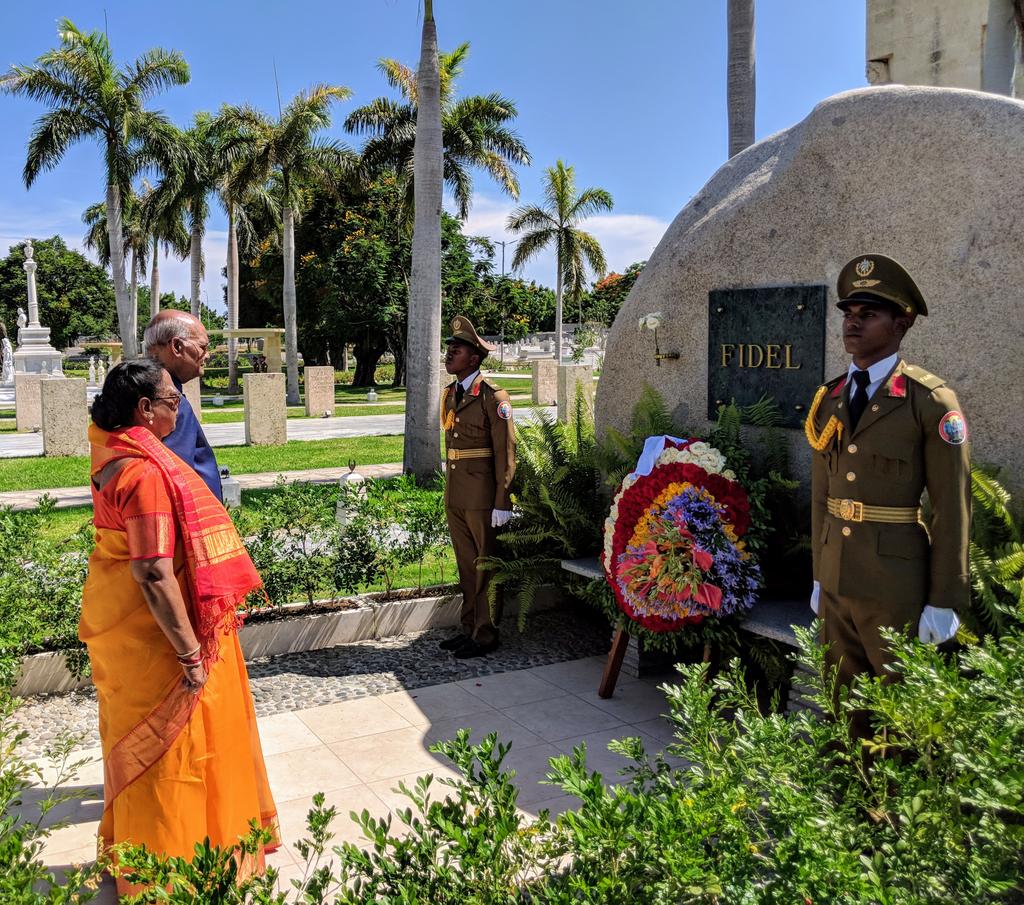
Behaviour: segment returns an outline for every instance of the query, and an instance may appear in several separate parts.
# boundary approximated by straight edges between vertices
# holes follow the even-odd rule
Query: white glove
[[[926,605],[923,610],[919,624],[919,640],[924,643],[935,644],[940,644],[954,637],[960,624],[960,620],[954,610]]]
[[[494,509],[492,512],[491,522],[492,528],[500,528],[506,525],[511,518],[513,514],[512,510]]]
[[[813,589],[810,598],[809,605],[816,617],[819,613],[820,584],[816,579],[813,583]]]

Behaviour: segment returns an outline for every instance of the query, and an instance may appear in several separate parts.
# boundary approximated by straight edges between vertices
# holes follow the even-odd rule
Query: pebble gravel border
[[[438,642],[452,634],[452,629],[437,629],[323,649],[258,659],[247,664],[257,716],[268,716],[359,698],[582,658],[607,653],[610,639],[608,625],[588,611],[556,609],[530,615],[524,633],[519,633],[513,616],[501,622],[502,647],[483,658],[459,660],[438,649]],[[79,746],[85,749],[99,747],[97,704],[92,686],[66,694],[42,695],[25,699],[14,718],[29,735],[18,749],[23,757],[41,758],[47,746],[65,730],[80,738]]]

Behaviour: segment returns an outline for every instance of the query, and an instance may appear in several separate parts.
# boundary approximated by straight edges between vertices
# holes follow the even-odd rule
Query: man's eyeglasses
[[[152,402],[162,401],[166,403],[171,409],[176,410],[179,408],[183,395],[182,393],[177,393],[173,395],[159,396],[152,397]]]

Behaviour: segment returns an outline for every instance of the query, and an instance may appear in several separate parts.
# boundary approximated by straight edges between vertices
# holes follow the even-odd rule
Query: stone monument
[[[13,386],[14,380],[14,369],[13,350],[9,339],[5,334],[0,341],[0,386],[7,387]]]
[[[594,391],[593,370],[589,365],[577,364],[560,364],[557,369],[557,404],[558,408],[557,417],[559,421],[566,422],[570,421],[575,415],[577,394],[581,389],[584,403],[592,412],[593,406]]]
[[[41,383],[45,378],[40,374],[16,373],[14,381],[15,393],[16,430],[20,432],[40,430],[42,425],[41,402]]]
[[[769,377],[799,423],[810,400],[789,382],[806,374],[811,385],[845,372],[850,360],[843,349],[835,285],[840,268],[858,253],[877,252],[900,260],[919,285],[931,313],[916,322],[903,345],[902,356],[949,381],[961,401],[969,428],[973,461],[1001,467],[1000,478],[1020,500],[1024,491],[1024,438],[1019,413],[1024,403],[1024,320],[1021,316],[1024,257],[1020,253],[1018,213],[1024,206],[1024,103],[1002,96],[956,89],[887,86],[846,92],[821,102],[805,120],[756,144],[729,160],[684,208],[666,232],[626,300],[612,328],[596,401],[597,430],[628,429],[639,386],[646,380],[664,396],[680,429],[706,430],[715,401]],[[638,319],[655,310],[663,313],[659,345],[681,357],[656,364],[651,336],[637,331]],[[807,479],[811,455],[800,427],[787,428],[793,474]],[[729,306],[746,306],[751,317],[734,320],[735,335],[716,334],[714,319],[732,316],[710,306],[723,298]],[[818,305],[824,326],[817,334],[803,315]],[[789,305],[785,321],[776,316]]]
[[[44,373],[56,376],[62,376],[62,354],[50,345],[50,328],[40,325],[35,274],[38,264],[33,260],[34,250],[30,239],[25,244],[25,261],[23,266],[27,276],[28,315],[18,308],[18,347],[14,354],[14,368],[17,373]]]
[[[245,441],[247,445],[280,445],[287,442],[287,412],[285,390],[285,374],[279,371],[272,373],[248,373],[243,376],[243,397],[245,425]]]
[[[532,372],[532,401],[534,405],[552,405],[557,403],[558,395],[558,383],[557,379],[558,365],[553,359],[534,359],[531,364]]]
[[[89,454],[88,425],[87,381],[83,378],[44,378],[40,381],[43,446],[45,456],[83,456]]]
[[[305,393],[305,412],[308,417],[322,417],[326,414],[332,416],[335,412],[334,368],[330,366],[309,366],[304,369]]]

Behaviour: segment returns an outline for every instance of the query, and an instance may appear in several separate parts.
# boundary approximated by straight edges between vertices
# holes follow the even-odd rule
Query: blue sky
[[[441,49],[469,40],[472,49],[458,88],[461,94],[500,92],[519,104],[517,128],[533,156],[533,166],[521,169],[522,202],[539,202],[544,169],[560,158],[575,166],[579,186],[598,185],[613,193],[615,210],[587,224],[603,243],[612,270],[648,256],[673,218],[726,159],[726,0],[434,0]],[[0,66],[30,62],[56,43],[56,21],[65,14],[84,30],[107,27],[116,57],[123,62],[156,45],[181,51],[191,65],[191,84],[165,92],[151,104],[184,126],[196,110],[216,110],[222,102],[248,102],[275,112],[274,64],[284,101],[315,81],[346,85],[354,91],[353,100],[337,105],[334,134],[359,146],[340,126],[350,109],[388,91],[374,64],[382,56],[393,56],[414,67],[418,59],[420,0],[102,0],[35,0],[31,3],[4,3],[0,9]],[[796,124],[821,98],[864,85],[865,0],[757,0],[757,139]],[[102,156],[96,144],[77,145],[58,169],[42,175],[28,192],[21,179],[26,142],[40,105],[0,95],[0,250],[27,236],[63,235],[73,246],[81,246],[80,211],[103,196]],[[467,231],[502,239],[504,219],[516,205],[480,174]],[[206,291],[213,306],[220,307],[226,224],[218,210],[208,226]],[[188,294],[188,263],[163,262],[162,286]],[[524,275],[553,284],[553,259],[538,259]]]

